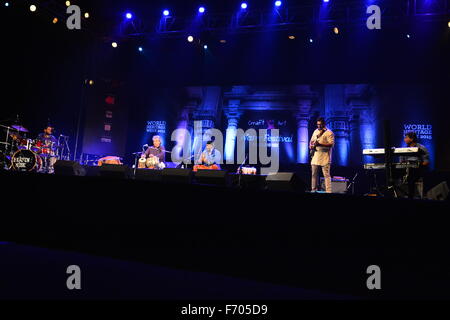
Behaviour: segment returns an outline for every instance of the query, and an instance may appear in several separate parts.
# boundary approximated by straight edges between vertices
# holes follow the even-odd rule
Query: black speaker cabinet
[[[75,176],[84,176],[86,175],[86,171],[78,162],[72,161],[58,160],[54,165],[54,170],[56,175]]]
[[[138,180],[153,181],[157,182],[161,182],[162,180],[162,170],[142,169],[137,169],[136,172],[135,179]]]
[[[305,184],[301,182],[299,178],[297,177],[295,173],[289,172],[281,172],[274,174],[269,174],[266,178],[266,190],[285,191],[298,191],[305,192]]]
[[[131,178],[132,173],[129,167],[124,165],[107,164],[103,164],[100,168],[100,176],[103,177],[113,178],[126,179]]]
[[[192,180],[192,170],[190,169],[167,168],[166,168],[162,170],[162,182],[167,183],[175,183],[186,184],[190,184]]]
[[[224,186],[228,185],[228,175],[227,171],[223,170],[198,170],[194,175],[196,184],[197,183],[202,184],[219,185]]]

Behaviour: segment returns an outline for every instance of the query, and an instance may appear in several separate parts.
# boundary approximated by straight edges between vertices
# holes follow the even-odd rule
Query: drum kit
[[[49,140],[31,139],[27,138],[28,129],[20,125],[5,126],[0,124],[0,169],[23,172],[29,172],[54,173],[53,165],[58,160],[66,160],[70,156],[68,152],[68,137],[61,135],[57,143]]]

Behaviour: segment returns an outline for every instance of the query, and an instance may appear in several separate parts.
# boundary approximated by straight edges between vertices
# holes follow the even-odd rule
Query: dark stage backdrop
[[[112,144],[115,148],[109,149],[102,147],[105,132],[112,129],[105,122],[105,101],[97,99],[97,105],[91,105],[91,113],[100,115],[100,118],[88,118],[86,123],[84,151],[98,156],[115,155],[123,157],[131,163],[132,159],[131,153],[141,150],[144,144],[151,144],[152,135],[160,135],[169,151],[175,145],[170,136],[176,128],[186,128],[192,132],[194,121],[202,121],[204,129],[216,128],[222,131],[224,144],[218,147],[223,151],[226,158],[232,154],[236,157],[236,145],[227,143],[227,129],[280,129],[279,141],[272,141],[279,149],[281,165],[308,163],[308,144],[318,116],[327,118],[329,128],[335,132],[336,144],[333,155],[333,161],[336,165],[357,167],[374,160],[362,157],[362,149],[367,148],[384,147],[384,120],[390,120],[393,145],[399,147],[404,146],[403,137],[406,132],[413,131],[418,134],[419,142],[425,145],[431,153],[431,168],[446,169],[445,152],[438,148],[440,132],[445,132],[445,117],[441,117],[440,108],[445,101],[441,99],[444,87],[421,84],[342,84],[312,85],[257,85],[169,87],[164,88],[154,87],[143,90],[144,84],[137,86],[125,86],[118,95],[116,102],[124,114],[118,112],[120,125],[117,137]],[[265,139],[259,142],[270,147]]]

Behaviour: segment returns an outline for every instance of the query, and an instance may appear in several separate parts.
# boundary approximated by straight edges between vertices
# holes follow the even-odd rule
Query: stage
[[[443,202],[380,198],[358,196],[275,191],[206,185],[167,183],[114,178],[23,174],[2,172],[2,194],[3,210],[1,228],[1,240],[22,244],[90,254],[197,272],[206,272],[261,282],[320,291],[338,295],[371,298],[447,298],[450,281],[447,270],[450,266],[447,244],[450,236],[447,231],[449,202]],[[381,268],[383,289],[378,292],[369,291],[366,286],[367,275],[366,270],[369,265],[377,265]]]

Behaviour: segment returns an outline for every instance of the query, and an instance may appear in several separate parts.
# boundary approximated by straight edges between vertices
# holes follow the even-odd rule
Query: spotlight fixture
[[[87,11],[84,15],[84,16],[87,20],[90,16],[90,15]]]
[[[89,80],[89,85],[92,85],[90,86],[94,85],[94,81],[93,80]]]
[[[189,42],[193,42],[194,41],[194,37],[190,35],[190,36],[187,37],[187,41]]]
[[[113,48],[117,48],[118,47],[118,43],[116,42],[112,42],[112,44],[111,44]]]
[[[227,41],[225,39],[223,39],[219,41],[221,42],[219,43],[225,44]]]
[[[450,28],[450,20],[448,23],[448,27]]]
[[[208,46],[206,44],[202,47],[206,50],[208,49]]]
[[[311,37],[309,40],[310,43],[313,43],[313,39]]]
[[[245,3],[245,2],[241,4],[241,9],[245,9],[243,10],[247,9],[248,6],[247,3]]]
[[[294,40],[296,37],[293,35],[291,35],[287,37],[291,40]]]
[[[59,18],[55,17],[52,22],[54,23],[52,24],[56,24],[58,21],[58,19]]]
[[[323,2],[328,3],[330,1],[328,0],[323,0]]]
[[[163,13],[164,16],[168,16],[170,14],[169,10],[164,10]]]
[[[339,30],[338,27],[334,27],[333,30],[333,31],[336,35],[339,34]]]
[[[142,47],[138,47],[138,51],[141,52],[143,52],[143,48]]]
[[[127,12],[125,16],[126,16],[127,19],[132,19],[133,18],[133,14],[129,12]]]
[[[4,6],[5,4],[5,7],[9,7],[9,2],[5,2]]]
[[[405,36],[409,39],[411,37],[410,34],[408,34]]]
[[[36,5],[30,5],[29,9],[30,9],[31,12],[35,12],[37,9]]]
[[[199,13],[204,13],[205,12],[205,8],[203,7],[201,7],[198,9]]]
[[[71,2],[70,1],[66,1],[65,3],[68,8],[71,4]]]
[[[280,0],[276,1],[275,0],[275,5],[276,7],[280,7],[282,5],[282,1],[278,1]]]

